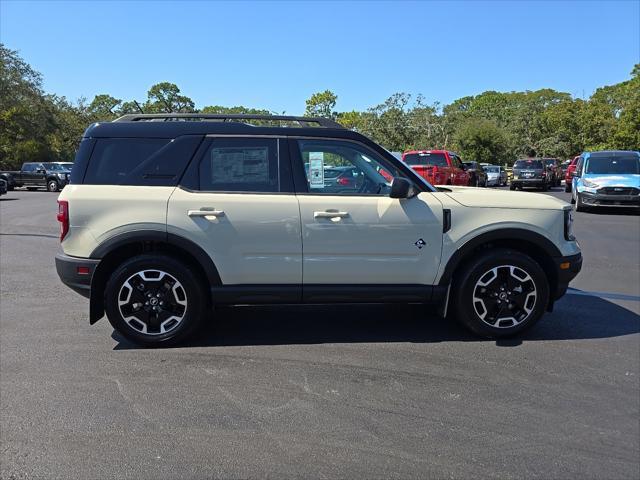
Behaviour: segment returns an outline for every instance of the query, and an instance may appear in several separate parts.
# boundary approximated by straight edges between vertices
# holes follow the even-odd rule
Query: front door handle
[[[225,215],[225,212],[221,210],[188,210],[188,216],[193,217],[204,217],[209,216],[216,217],[220,217]]]
[[[314,218],[326,218],[333,219],[344,218],[349,216],[349,212],[335,211],[315,211],[314,214]]]

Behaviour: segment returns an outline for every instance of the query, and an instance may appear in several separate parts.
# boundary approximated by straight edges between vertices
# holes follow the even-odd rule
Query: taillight
[[[349,186],[351,183],[350,179],[346,177],[339,177],[336,182],[340,185],[343,186]]]
[[[58,200],[58,208],[57,221],[60,222],[60,241],[63,241],[64,237],[65,237],[69,230],[69,212],[68,201],[62,200]]]

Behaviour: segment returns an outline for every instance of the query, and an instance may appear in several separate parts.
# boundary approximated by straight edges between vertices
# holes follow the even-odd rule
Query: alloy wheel
[[[518,325],[527,319],[534,309],[537,299],[537,291],[535,283],[530,275],[522,268],[511,265],[501,265],[492,268],[483,274],[476,283],[473,292],[473,305],[475,312],[482,321],[493,328],[509,328]]]
[[[186,315],[188,303],[185,290],[181,283],[169,273],[159,270],[142,270],[132,275],[122,284],[118,296],[118,307],[124,321],[133,329],[140,333],[151,335],[158,335],[167,333],[178,327]]]

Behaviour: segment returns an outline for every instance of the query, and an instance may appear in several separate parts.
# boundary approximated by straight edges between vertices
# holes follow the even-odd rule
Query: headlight
[[[583,180],[583,185],[588,188],[598,188],[599,186],[597,183],[589,181],[590,180],[584,179]]]
[[[66,177],[67,176],[63,173],[57,173],[57,176],[61,179],[65,179]]]
[[[567,241],[571,241],[575,240],[575,236],[573,234],[573,217],[571,208],[564,211],[564,236]]]

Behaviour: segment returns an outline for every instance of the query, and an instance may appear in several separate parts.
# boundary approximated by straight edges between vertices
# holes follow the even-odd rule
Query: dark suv
[[[521,159],[516,161],[513,166],[513,178],[510,186],[510,190],[522,189],[528,187],[538,188],[545,191],[549,189],[552,184],[552,178],[548,169],[543,159],[533,159]]]

